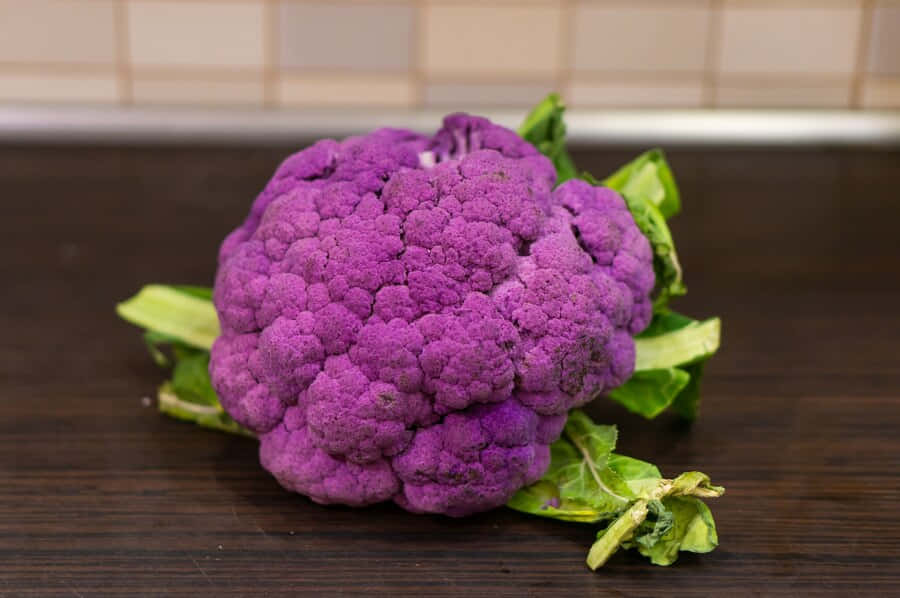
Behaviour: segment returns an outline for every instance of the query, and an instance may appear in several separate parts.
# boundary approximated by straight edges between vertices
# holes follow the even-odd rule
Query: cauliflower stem
[[[555,170],[557,192],[567,183],[562,199],[561,223],[571,218],[574,237],[586,252],[585,242],[600,251],[584,201],[590,188],[609,188],[619,194],[652,252],[653,286],[645,318],[637,316],[630,329],[634,348],[633,370],[607,384],[600,394],[645,417],[652,418],[667,410],[691,421],[698,413],[700,381],[705,363],[719,348],[721,325],[719,318],[698,321],[670,310],[669,300],[685,293],[683,274],[666,220],[680,212],[681,199],[671,170],[660,149],[646,152],[601,181],[576,168],[565,147],[564,107],[557,95],[551,94],[528,115],[517,134],[550,160]],[[588,553],[587,564],[593,570],[601,566],[619,549],[635,549],[659,566],[674,563],[680,551],[709,552],[719,543],[712,515],[702,499],[722,496],[724,488],[712,485],[705,474],[690,471],[668,480],[650,463],[614,453],[617,437],[616,426],[594,424],[582,410],[571,409],[558,439],[549,446],[549,464],[512,488],[507,507],[532,515],[598,526],[597,539]],[[171,378],[158,389],[158,408],[164,414],[214,429],[264,439],[272,427],[258,418],[271,416],[229,407],[215,388],[230,390],[230,386],[218,386],[209,373],[237,355],[212,348],[217,340],[230,334],[235,347],[248,335],[234,336],[233,328],[246,327],[244,311],[217,311],[212,289],[194,286],[150,284],[115,308],[121,318],[144,329],[144,339],[153,358],[161,367],[171,368]],[[454,358],[421,350],[421,343],[446,335],[459,335],[480,347],[496,346],[493,359],[500,359],[517,333],[501,327],[485,336],[494,308],[470,297],[458,310],[460,324],[426,315],[418,330],[385,315],[382,328],[360,333],[360,346],[351,349],[354,360],[365,362],[366,352],[382,345],[386,336],[403,333],[404,343],[420,346],[421,360]],[[374,393],[371,400],[383,402],[379,409],[417,408],[412,393],[396,391],[412,384],[400,361],[368,376],[392,381],[366,390],[346,374],[345,358],[329,358],[322,375],[333,376],[334,393]],[[435,142],[417,158],[428,169],[443,161],[460,159],[485,143],[497,143],[506,137],[477,123]],[[458,390],[438,380],[432,383],[440,414],[465,407]],[[328,440],[355,462],[365,463],[388,449],[367,445],[345,448],[340,437]],[[535,425],[553,427],[557,417],[537,392],[518,398],[551,423]],[[244,249],[236,245],[248,234],[240,228],[224,243],[220,260]],[[305,424],[306,414],[291,415],[288,411],[282,424],[288,431]],[[264,440],[264,452],[270,456],[268,468],[278,477],[280,458]],[[408,218],[407,244],[412,234],[433,235],[423,219],[421,233],[415,233],[415,211]],[[392,318],[408,308],[401,301],[379,304],[381,292],[374,309],[394,309]],[[473,406],[487,422],[500,407]],[[304,331],[309,355],[324,348],[310,344],[315,338]],[[524,239],[529,239],[528,220],[517,225]],[[410,192],[425,193],[416,180],[409,179]],[[491,390],[478,378],[471,383],[483,393]],[[423,510],[404,498],[397,503],[411,510]],[[534,413],[513,411],[503,417],[532,417]],[[382,349],[394,355],[403,348],[384,345]],[[557,426],[554,432],[543,432],[551,442],[560,432]],[[472,511],[445,509],[449,515],[462,515]],[[417,137],[405,136],[402,143],[419,144]],[[234,278],[237,285],[248,285],[250,278]],[[513,302],[516,296],[504,287],[498,295],[507,294]],[[330,355],[347,349],[325,346]],[[464,345],[454,345],[451,354],[467,350]],[[528,372],[528,359],[516,368]],[[276,229],[272,243],[286,232]],[[485,142],[479,135],[500,135]],[[537,242],[530,253],[541,256]],[[297,392],[295,382],[283,392]],[[390,225],[386,220],[377,225],[386,230]],[[434,301],[446,301],[445,296],[434,295]],[[314,287],[306,289],[312,303]],[[296,226],[310,226],[301,218]],[[472,227],[467,234],[482,234]],[[529,251],[528,242],[519,251]]]

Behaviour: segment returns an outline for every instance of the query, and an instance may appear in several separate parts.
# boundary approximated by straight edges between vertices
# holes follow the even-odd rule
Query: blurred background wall
[[[0,103],[42,103],[240,105],[259,107],[334,106],[436,107],[517,107],[531,104],[548,90],[560,90],[573,107],[774,107],[872,109],[900,108],[900,0],[407,0],[0,0]]]

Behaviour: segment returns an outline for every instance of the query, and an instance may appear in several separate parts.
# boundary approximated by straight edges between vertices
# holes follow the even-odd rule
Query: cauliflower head
[[[556,176],[552,163],[514,132],[475,116],[455,113],[432,138],[390,128],[342,141],[323,140],[285,160],[254,203],[246,221],[222,243],[213,296],[222,331],[211,350],[210,373],[213,385],[229,415],[259,436],[261,464],[284,486],[320,502],[359,506],[391,499],[407,510],[461,516],[503,505],[517,489],[539,479],[550,463],[549,445],[559,437],[568,411],[627,381],[634,367],[634,335],[646,327],[651,317],[652,251],[618,193],[574,179],[554,188]]]

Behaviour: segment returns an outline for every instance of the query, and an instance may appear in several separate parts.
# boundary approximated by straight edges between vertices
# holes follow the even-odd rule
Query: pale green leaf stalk
[[[650,337],[639,337],[635,339],[635,371],[655,370],[676,367],[707,359],[718,350],[720,341],[721,323],[719,318],[711,318],[702,322],[693,322],[676,330]]]
[[[116,310],[120,317],[145,329],[144,339],[155,362],[162,367],[173,365],[172,379],[159,388],[157,398],[159,411],[172,417],[222,431],[249,436],[254,435],[238,424],[224,411],[211,384],[208,370],[209,350],[219,333],[219,323],[211,298],[211,289],[192,286],[157,285],[146,285],[137,295],[117,305]],[[162,345],[171,347],[171,358],[161,349]]]
[[[253,433],[239,425],[227,414],[218,402],[213,405],[201,404],[180,398],[174,391],[171,384],[167,382],[160,387],[157,397],[159,411],[174,418],[194,423],[201,426],[226,432],[250,437],[254,437]]]
[[[121,318],[140,327],[172,338],[190,346],[208,350],[220,333],[218,318],[211,301],[175,287],[162,285],[147,285],[135,296],[117,305],[115,309]]]
[[[622,544],[632,539],[634,531],[646,518],[648,510],[647,501],[639,500],[633,504],[610,525],[598,535],[597,539],[591,547],[586,560],[588,567],[594,570],[605,564],[610,557],[617,551]]]
[[[634,412],[648,418],[654,417],[669,407],[684,419],[693,420],[696,416],[699,404],[699,393],[704,364],[720,347],[721,323],[717,317],[700,322],[670,310],[655,313],[649,326],[635,338],[636,357],[634,374],[624,385],[608,393],[609,397]]]

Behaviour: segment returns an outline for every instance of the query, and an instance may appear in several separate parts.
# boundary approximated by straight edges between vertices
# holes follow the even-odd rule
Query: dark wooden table
[[[0,595],[273,595],[304,592],[329,594],[518,596],[539,595],[885,595],[900,590],[900,154],[857,150],[680,150],[670,152],[682,188],[686,210],[674,223],[691,291],[678,307],[694,316],[722,315],[725,345],[707,370],[701,419],[690,428],[669,415],[647,423],[610,404],[596,404],[591,411],[598,420],[620,424],[621,451],[656,463],[669,475],[697,467],[729,490],[713,504],[722,546],[710,555],[684,555],[673,568],[656,568],[635,554],[618,554],[596,574],[582,564],[594,533],[589,527],[542,520],[503,509],[462,520],[411,515],[389,505],[365,509],[325,508],[282,490],[257,464],[255,442],[167,419],[142,402],[164,377],[148,357],[135,329],[115,319],[113,305],[148,281],[210,283],[218,240],[237,222],[286,149],[0,147],[0,332]],[[579,152],[581,163],[599,174],[612,168],[633,152]]]

